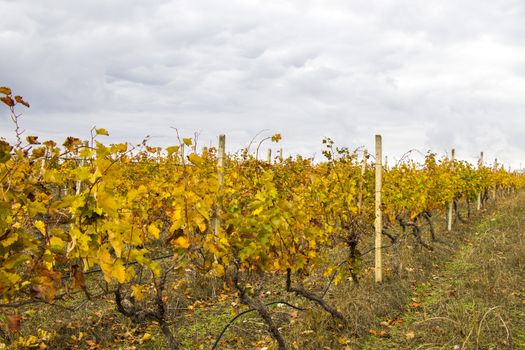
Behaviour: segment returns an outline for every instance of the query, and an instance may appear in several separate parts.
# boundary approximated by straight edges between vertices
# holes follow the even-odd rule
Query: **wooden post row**
[[[375,138],[376,163],[375,172],[375,283],[382,283],[382,234],[382,218],[381,205],[382,197],[381,199],[382,189],[382,140],[381,135],[376,135]]]
[[[450,232],[452,231],[453,214],[454,198],[452,198],[448,206],[447,225],[447,231]],[[451,161],[453,162],[455,159],[455,149],[452,149],[451,154]]]

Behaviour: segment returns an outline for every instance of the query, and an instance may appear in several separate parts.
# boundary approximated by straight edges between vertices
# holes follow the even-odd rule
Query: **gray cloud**
[[[444,153],[455,147],[462,158],[474,159],[480,151],[517,166],[525,155],[525,124],[523,120],[525,84],[525,3],[519,0],[484,2],[468,1],[371,1],[357,0],[235,1],[145,0],[83,1],[50,0],[45,2],[0,0],[0,61],[2,84],[10,86],[33,104],[22,119],[28,133],[36,133],[45,138],[61,138],[70,134],[87,135],[92,125],[110,128],[111,141],[139,141],[147,134],[152,135],[151,143],[166,145],[174,143],[175,133],[172,126],[189,135],[200,130],[202,143],[215,142],[217,133],[226,132],[231,150],[244,146],[260,129],[283,133],[283,146],[288,153],[319,154],[322,136],[331,136],[339,143],[353,148],[362,145],[371,147],[374,133],[383,133],[386,153],[393,159],[414,148]],[[1,134],[10,137],[12,129],[6,112],[0,114]]]

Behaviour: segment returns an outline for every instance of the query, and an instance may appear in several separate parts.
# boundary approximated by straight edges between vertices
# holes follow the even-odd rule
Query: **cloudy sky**
[[[320,156],[322,136],[332,137],[338,144],[354,148],[362,145],[372,147],[374,133],[383,134],[385,153],[396,160],[408,149],[433,150],[442,155],[454,146],[460,158],[473,160],[482,149],[491,162],[495,157],[516,168],[525,159],[525,0],[462,1],[452,0],[279,0],[77,0],[0,0],[0,85],[9,86],[32,104],[24,113],[22,123],[26,133],[59,140],[68,135],[87,137],[92,126],[108,128],[111,135],[108,142],[139,142],[145,135],[151,135],[151,144],[164,146],[176,143],[175,127],[185,136],[199,131],[201,144],[215,143],[218,133],[226,133],[229,151],[244,147],[260,130],[265,137],[279,131],[283,136],[282,146],[286,153]],[[0,131],[2,136],[12,138],[12,130],[7,109],[0,111]]]

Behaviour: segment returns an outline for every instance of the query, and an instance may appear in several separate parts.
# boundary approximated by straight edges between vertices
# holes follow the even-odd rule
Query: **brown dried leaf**
[[[6,97],[0,97],[0,101],[1,101],[5,104],[10,107],[13,107],[15,104],[14,100],[9,96],[4,96]]]
[[[30,107],[29,103],[25,102],[21,96],[15,96],[15,98],[16,102],[21,104],[29,108]]]
[[[390,328],[396,324],[405,322],[401,319],[388,319],[390,320],[380,322],[380,324],[386,327]]]
[[[21,322],[22,317],[19,315],[10,315],[6,317],[7,321],[7,325],[10,332],[14,333],[18,333],[20,332]]]
[[[369,329],[369,333],[375,336],[385,338],[390,336],[387,330],[378,331],[378,330],[373,329]]]
[[[82,289],[86,287],[85,281],[85,277],[81,267],[78,265],[73,265],[73,283],[72,287],[73,289],[77,289],[81,288]]]
[[[26,141],[30,144],[32,145],[39,144],[41,143],[39,142],[38,141],[38,136],[36,136],[30,135],[26,137]]]
[[[0,87],[0,93],[7,95],[10,95],[12,93],[10,88],[6,87]]]

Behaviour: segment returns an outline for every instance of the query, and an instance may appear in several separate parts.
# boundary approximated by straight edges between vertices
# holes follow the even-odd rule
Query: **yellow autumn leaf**
[[[192,163],[196,165],[199,165],[203,163],[204,162],[202,158],[196,154],[194,153],[188,155],[188,160]]]
[[[99,250],[98,256],[99,258],[99,264],[102,270],[104,278],[107,283],[111,282],[112,272],[113,260],[109,252],[105,249],[107,247],[103,246]]]
[[[264,209],[264,207],[262,206],[257,207],[254,211],[253,209],[252,214],[254,216],[259,216],[257,215],[261,214]]]
[[[78,180],[84,181],[88,180],[92,176],[91,171],[88,167],[80,167],[71,172],[71,173],[76,176],[74,177]]]
[[[83,233],[75,227],[71,227],[70,232],[71,242],[69,242],[67,249],[67,254],[72,253],[72,257],[84,256],[89,253],[90,249],[90,245],[91,239],[90,235]]]
[[[133,202],[137,197],[139,195],[139,191],[135,189],[130,189],[127,194],[127,199],[129,203],[133,203]]]
[[[157,226],[153,224],[150,224],[148,227],[148,233],[156,239],[159,239],[160,235],[160,231],[158,227],[157,229]]]
[[[95,129],[95,133],[98,135],[102,135],[109,136],[109,132],[106,129],[102,128],[97,128],[99,129]]]
[[[7,236],[7,237],[1,240],[0,243],[3,247],[7,247],[9,246],[18,240],[18,233],[14,231],[11,231]]]
[[[133,285],[132,287],[131,285],[132,295],[137,301],[141,301],[144,297],[142,286],[138,285]]]
[[[185,248],[183,249],[189,248],[190,244],[188,239],[185,237],[181,236],[179,237],[173,241],[173,243],[176,247],[181,248]]]
[[[52,249],[61,249],[65,246],[65,242],[60,238],[56,236],[50,238],[50,245]]]
[[[104,279],[109,283],[114,278],[120,283],[126,283],[127,279],[126,269],[122,260],[120,259],[113,259],[110,254],[108,250],[108,245],[106,244],[99,249],[98,257],[99,255],[99,264],[102,270],[104,275]]]
[[[54,256],[50,250],[48,249],[46,249],[41,259],[48,270],[52,270],[55,262]]]
[[[108,235],[109,241],[111,245],[115,251],[115,255],[118,257],[121,257],[122,252],[124,248],[124,243],[123,238],[121,234],[112,230],[110,230],[109,232],[108,230]]]
[[[7,281],[11,284],[13,284],[13,285],[17,283],[22,279],[21,276],[15,273],[10,273],[6,271],[0,271],[0,275],[3,279],[3,281]]]
[[[214,263],[213,266],[213,270],[216,277],[221,277],[225,275],[225,269],[223,265],[222,264]]]
[[[206,230],[207,226],[205,220],[201,217],[199,216],[195,218],[194,221],[197,225],[200,231],[200,232],[204,233]]]
[[[126,270],[122,260],[121,259],[117,259],[113,265],[112,270],[112,276],[120,283],[124,283],[127,281]]]
[[[325,271],[323,274],[324,277],[328,277],[328,276],[332,275],[335,269],[335,267],[331,266],[329,266]]]
[[[161,269],[160,264],[155,261],[149,261],[147,264],[147,265],[151,270],[154,274],[156,276],[160,276],[161,272]]]
[[[117,204],[113,196],[107,193],[103,192],[99,192],[97,195],[97,203],[100,208],[104,209],[104,211],[108,212],[112,212],[116,210]]]
[[[166,150],[168,153],[168,157],[169,157],[173,154],[177,152],[178,152],[178,151],[180,147],[178,146],[170,146],[166,148]]]
[[[118,143],[120,144],[115,144],[111,145],[111,149],[110,147],[111,152],[123,153],[127,151],[128,147],[128,144],[126,143]]]
[[[175,230],[179,229],[183,226],[184,222],[183,212],[184,214],[184,212],[182,208],[178,207],[173,211],[173,213],[171,216],[172,224],[170,228],[170,232],[174,232]]]
[[[334,285],[338,285],[342,279],[343,275],[340,273],[338,273],[335,277],[333,281]]]
[[[144,333],[144,334],[140,340],[141,345],[144,342],[148,341],[152,339],[152,335],[149,333]]]
[[[34,223],[34,225],[38,230],[41,234],[46,235],[46,227],[44,223],[40,220],[36,220]]]
[[[344,336],[340,336],[339,338],[338,336],[338,340],[337,338],[339,344],[344,345],[350,344],[350,340]]]
[[[96,151],[89,148],[85,147],[81,149],[80,148],[79,155],[80,157],[84,157],[88,158],[92,157],[95,153],[95,152]]]

